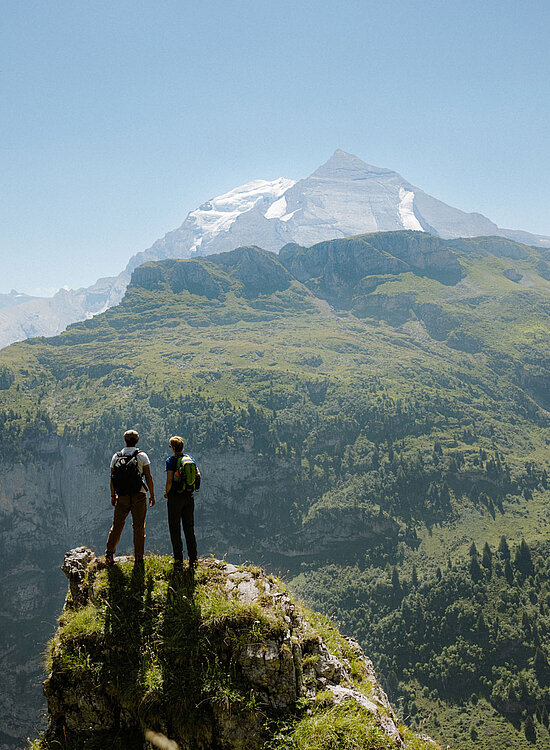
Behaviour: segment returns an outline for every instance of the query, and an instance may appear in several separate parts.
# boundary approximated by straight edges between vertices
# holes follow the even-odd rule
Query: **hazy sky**
[[[340,147],[370,163],[394,169],[415,185],[462,210],[482,212],[500,225],[550,235],[550,46],[548,42],[550,7],[546,1],[470,0],[299,1],[117,0],[3,0],[0,35],[0,292],[87,285],[100,276],[118,274],[130,256],[181,224],[187,212],[209,198],[254,178],[305,177]]]

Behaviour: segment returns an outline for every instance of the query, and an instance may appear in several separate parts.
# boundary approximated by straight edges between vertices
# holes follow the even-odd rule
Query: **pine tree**
[[[502,536],[499,545],[498,550],[501,556],[505,560],[510,560],[510,552],[505,536]]]
[[[488,570],[492,570],[492,553],[489,546],[487,542],[486,542],[483,549],[482,560],[482,565]]]
[[[474,541],[472,543],[469,552],[470,557],[477,557],[478,555],[478,551]]]
[[[513,571],[509,560],[506,560],[505,564],[505,568],[504,571],[505,577],[510,586],[511,585],[512,585],[514,578]]]
[[[514,565],[519,572],[526,576],[534,575],[534,568],[529,547],[523,538],[516,552],[514,559]]]
[[[419,583],[419,581],[416,566],[414,565],[413,564],[412,575],[412,586],[417,587]]]
[[[470,562],[469,568],[470,574],[473,580],[477,583],[482,577],[482,572],[478,561],[477,556],[472,556]]]
[[[528,686],[525,677],[521,676],[519,682],[519,690],[521,699],[524,701],[528,700],[530,696]]]
[[[396,567],[394,567],[392,571],[392,586],[395,592],[401,593],[401,585],[398,571]]]
[[[476,628],[479,638],[479,640],[483,643],[487,642],[489,638],[489,629],[486,624],[485,620],[481,612],[476,623]]]
[[[537,676],[545,672],[548,666],[547,660],[544,654],[540,648],[537,648],[535,655],[534,662],[534,666]]]
[[[528,741],[533,743],[537,741],[537,736],[533,720],[531,716],[532,715],[528,715],[525,721],[524,726],[524,732],[525,736]]]

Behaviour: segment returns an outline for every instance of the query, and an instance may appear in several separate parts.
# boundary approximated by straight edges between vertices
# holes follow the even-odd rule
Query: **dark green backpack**
[[[179,493],[188,492],[192,492],[197,489],[200,482],[197,470],[196,464],[190,456],[184,455],[177,457],[177,466],[174,473],[173,484],[175,491]]]

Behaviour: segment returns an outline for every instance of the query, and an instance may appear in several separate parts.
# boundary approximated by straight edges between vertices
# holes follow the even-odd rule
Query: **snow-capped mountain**
[[[206,202],[190,213],[179,228],[168,233],[148,249],[133,256],[124,270],[118,276],[99,280],[91,287],[74,291],[61,290],[51,298],[34,298],[0,307],[0,347],[31,336],[56,334],[72,322],[90,317],[117,303],[123,295],[134,267],[148,261],[170,258],[186,258],[226,251],[242,245],[254,244],[276,252],[288,242],[309,246],[321,241],[370,232],[406,229],[427,232],[445,238],[497,235],[535,246],[550,247],[550,238],[521,231],[501,228],[481,214],[463,212],[440,201],[408,182],[396,172],[367,164],[355,156],[338,149],[330,159],[307,178],[296,182],[292,179],[280,178],[272,181],[254,180]]]
[[[282,179],[272,182],[254,181],[208,202],[189,214],[180,228],[169,233],[146,251],[134,257],[129,264],[134,267],[143,261],[171,257],[183,258],[233,249],[239,245],[253,243],[269,250],[278,251],[285,243],[294,242],[307,246],[329,239],[376,231],[414,230],[427,232],[445,238],[497,235],[534,245],[550,246],[550,238],[501,228],[481,214],[464,212],[439,201],[408,182],[396,172],[367,164],[358,158],[338,149],[330,159],[307,178],[297,182]]]

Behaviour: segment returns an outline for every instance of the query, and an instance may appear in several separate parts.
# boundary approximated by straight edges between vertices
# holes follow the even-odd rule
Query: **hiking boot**
[[[107,553],[106,551],[105,556],[105,562],[107,566],[111,566],[114,565],[115,561],[114,554],[112,553]]]

